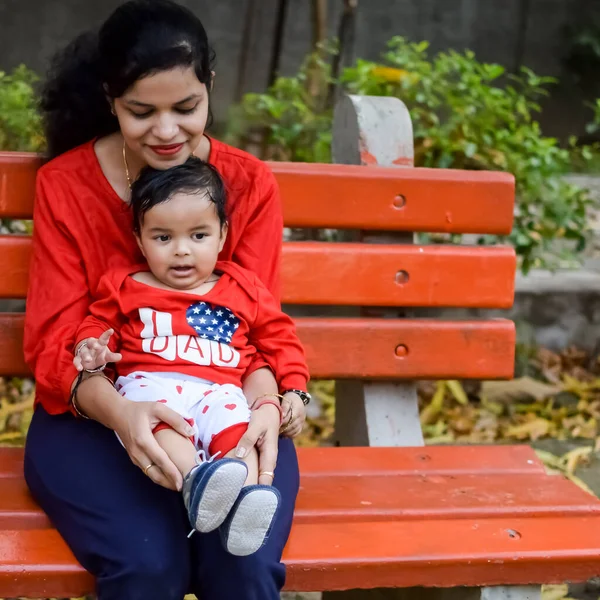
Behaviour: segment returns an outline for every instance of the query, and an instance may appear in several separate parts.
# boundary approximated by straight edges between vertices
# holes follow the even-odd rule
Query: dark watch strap
[[[287,393],[294,393],[298,395],[301,399],[304,405],[308,405],[311,400],[311,396],[308,392],[296,389],[288,389],[283,392],[283,396]]]

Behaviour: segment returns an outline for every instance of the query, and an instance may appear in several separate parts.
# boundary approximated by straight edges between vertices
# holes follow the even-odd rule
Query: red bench
[[[510,378],[513,372],[515,333],[513,322],[505,320],[454,321],[408,318],[395,307],[511,307],[516,260],[512,249],[505,247],[424,246],[412,243],[406,233],[399,245],[391,233],[421,231],[505,234],[511,230],[515,183],[509,174],[404,168],[411,160],[412,137],[402,104],[388,99],[344,98],[335,122],[351,140],[335,139],[337,160],[361,162],[379,166],[272,164],[282,192],[287,227],[363,230],[360,242],[285,242],[283,257],[283,300],[288,305],[316,306],[323,315],[296,317],[313,378],[338,378],[336,441],[353,446],[300,449],[301,485],[293,531],[283,558],[288,567],[287,590],[329,591],[328,598],[340,590],[378,590],[376,598],[407,598],[410,591],[393,588],[470,586],[482,598],[538,599],[539,584],[581,581],[600,573],[600,502],[562,478],[547,475],[532,450],[525,446],[421,447],[414,378]],[[3,448],[0,452],[0,597],[80,596],[93,589],[93,579],[77,563],[68,548],[29,495],[22,476],[22,450]],[[0,218],[30,218],[32,209],[35,172],[41,162],[34,155],[0,153]],[[29,237],[0,236],[0,298],[23,298],[27,290]],[[22,314],[0,313],[0,375],[28,375],[22,356]],[[322,305],[347,307],[340,314]],[[374,237],[373,230],[384,232],[384,240]],[[423,590],[415,590],[415,598],[425,598]],[[344,316],[350,308],[356,308],[356,315]],[[387,132],[381,143],[377,129]]]

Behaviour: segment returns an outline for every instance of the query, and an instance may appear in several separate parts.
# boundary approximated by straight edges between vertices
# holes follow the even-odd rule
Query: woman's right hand
[[[177,413],[162,403],[154,402],[135,402],[126,400],[123,404],[118,418],[113,424],[113,428],[120,438],[132,461],[141,469],[156,483],[170,489],[180,491],[183,483],[182,475],[163,449],[158,444],[152,432],[157,425],[162,422],[166,423],[183,436],[188,437],[193,434],[193,430],[187,422]],[[153,466],[147,469],[149,465]]]

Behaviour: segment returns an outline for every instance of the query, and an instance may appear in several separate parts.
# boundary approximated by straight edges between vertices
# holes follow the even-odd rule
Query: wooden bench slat
[[[345,243],[333,244],[314,242],[284,243],[281,272],[284,303],[294,304],[348,305],[357,306],[400,306],[510,308],[513,304],[516,261],[514,250],[508,247],[474,247],[434,245],[428,246],[413,246]],[[407,282],[398,278],[398,273],[407,275]]]
[[[505,320],[448,322],[424,319],[326,319],[296,318],[298,333],[305,348],[309,369],[314,378],[363,379],[379,378],[398,379],[427,379],[462,378],[501,379],[512,378],[514,373],[515,327],[513,321]]]
[[[508,247],[416,246],[312,243],[284,243],[282,266],[283,302],[289,304],[305,304],[371,306],[400,306],[510,308],[513,302],[516,261],[514,250]],[[3,258],[0,268],[0,298],[24,298],[27,292],[31,242],[29,236],[0,236],[0,254]],[[408,281],[397,283],[398,272],[407,273]]]
[[[294,527],[283,558],[288,567],[287,589],[309,591],[315,589],[338,590],[357,588],[396,587],[428,586],[437,587],[510,585],[522,585],[542,582],[555,583],[584,581],[600,572],[600,517],[567,517],[563,518],[521,518],[379,522],[346,524],[342,523],[307,524]]]
[[[295,524],[334,522],[409,520],[520,517],[541,517],[587,515],[600,515],[600,503],[583,490],[577,489],[567,480],[542,474],[490,475],[486,474],[450,476],[429,475],[392,477],[379,475],[307,477],[301,476],[300,492],[297,500],[294,518]],[[0,529],[39,529],[51,527],[49,520],[32,499],[23,478],[6,478],[0,481]]]
[[[523,585],[540,582],[553,583],[585,581],[600,571],[600,517],[577,517],[471,519],[300,524],[294,526],[283,557],[288,572],[286,589],[295,591],[330,590],[375,587],[408,587],[424,585],[439,587],[508,585]],[[93,580],[76,562],[66,545],[54,529],[6,531],[0,537],[0,596],[57,597],[80,596],[93,590]]]
[[[371,167],[367,169],[361,166],[287,163],[270,163],[281,190],[285,225],[295,227],[320,227],[381,230],[509,234],[513,223],[514,189],[514,177],[506,173],[417,168],[394,169],[383,167]],[[400,208],[395,207],[396,197],[402,195],[406,203]]]
[[[8,598],[18,596],[33,598],[64,597],[80,597],[92,592],[94,588],[94,578],[80,566],[69,549],[56,530],[47,529],[45,530],[24,530],[18,531],[4,530],[0,536],[0,597]]]
[[[511,445],[501,446],[485,445],[483,446],[430,446],[425,448],[373,447],[367,450],[362,447],[323,447],[301,448],[297,450],[300,469],[303,478],[311,477],[361,475],[393,476],[440,475],[444,476],[469,475],[484,473],[489,475],[544,474],[545,468],[529,445]],[[23,448],[0,447],[0,478],[23,477]]]
[[[30,153],[0,152],[0,218],[32,219],[35,192],[35,175],[38,168],[42,165],[41,157]]]
[[[368,319],[342,319],[296,318],[298,334],[305,348],[309,368],[313,378],[409,378],[462,378],[505,379],[514,376],[515,328],[513,321],[505,320],[445,322],[436,320]],[[0,375],[29,375],[29,370],[24,361],[22,343],[24,318],[22,314],[0,313]]]
[[[573,489],[573,484],[567,480],[542,474],[535,476],[529,474],[507,475],[488,475],[483,473],[475,475],[442,476],[436,475],[407,476],[400,478],[371,475],[301,479],[301,487],[295,510],[295,523],[306,523],[446,519],[520,517],[544,517],[600,514],[600,503],[581,489]]]
[[[345,165],[329,165],[273,162],[270,166],[276,176],[281,192],[285,224],[292,227],[315,227],[469,233],[509,234],[513,222],[514,178],[509,174],[503,173],[440,169],[393,169],[382,167],[361,167]],[[33,206],[35,173],[42,161],[33,154],[0,153],[0,217],[31,218]],[[405,199],[404,207],[396,208],[395,198],[401,194]]]
[[[456,446],[398,447],[319,447],[298,449],[299,467],[303,478],[312,477],[362,475],[392,476],[439,475],[446,476],[473,475],[482,473],[500,475],[529,474],[534,476],[545,473],[545,468],[531,447],[524,445],[495,446],[491,445],[475,446]],[[1,462],[4,450],[0,450],[0,471],[4,469]]]

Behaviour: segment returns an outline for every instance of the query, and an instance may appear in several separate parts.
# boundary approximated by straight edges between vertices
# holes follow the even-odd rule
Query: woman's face
[[[209,101],[207,86],[199,81],[192,67],[174,69],[157,73],[139,80],[120,97],[114,100],[114,107],[126,145],[140,160],[154,168],[163,170],[184,163],[200,144],[207,122]]]

